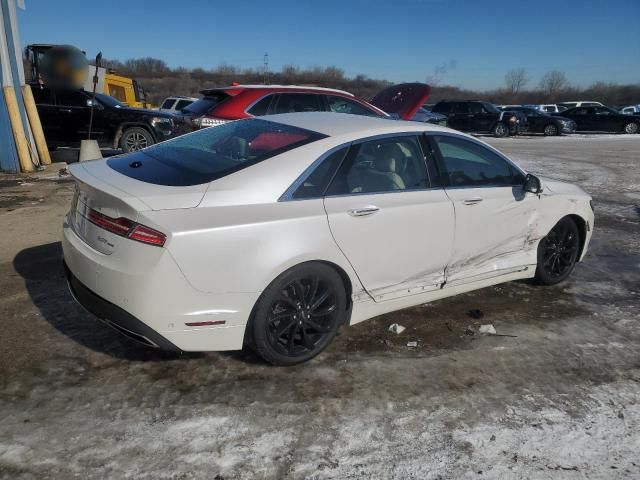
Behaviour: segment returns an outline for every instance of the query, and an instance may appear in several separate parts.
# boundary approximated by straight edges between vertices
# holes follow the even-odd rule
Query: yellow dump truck
[[[152,106],[147,100],[146,90],[134,79],[116,74],[115,72],[106,70],[105,68],[98,68],[98,80],[96,91],[104,93],[113,97],[125,104],[132,107],[147,108],[152,108]],[[31,64],[29,70],[33,81],[37,81],[40,77],[39,70],[39,66],[42,58],[46,52],[55,46],[50,44],[30,44],[25,49],[25,55],[27,62]],[[90,66],[90,71],[85,82],[84,89],[91,92],[93,88],[93,78],[95,71],[95,67]]]

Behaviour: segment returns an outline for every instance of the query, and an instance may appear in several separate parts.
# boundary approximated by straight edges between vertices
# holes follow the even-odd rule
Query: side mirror
[[[525,181],[523,187],[525,192],[529,192],[531,193],[538,194],[542,192],[543,188],[541,180],[537,176],[530,174],[526,174]]]

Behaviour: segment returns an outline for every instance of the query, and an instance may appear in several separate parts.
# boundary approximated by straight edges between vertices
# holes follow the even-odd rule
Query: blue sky
[[[117,59],[151,56],[163,59],[172,67],[180,66],[209,68],[224,63],[246,67],[261,67],[264,52],[269,52],[271,69],[278,70],[282,65],[321,66],[336,65],[350,75],[361,74],[395,81],[424,81],[437,76],[439,83],[482,89],[503,86],[506,71],[519,67],[526,68],[535,84],[545,72],[554,69],[564,71],[573,84],[584,86],[599,80],[618,83],[640,83],[640,0],[341,0],[275,0],[263,1],[151,0],[92,2],[73,0],[26,0],[27,10],[19,13],[21,43],[63,43],[75,45],[93,56],[101,49],[105,57]]]

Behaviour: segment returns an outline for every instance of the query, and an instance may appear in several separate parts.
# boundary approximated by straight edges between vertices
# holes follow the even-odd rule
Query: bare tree
[[[505,82],[507,89],[511,94],[516,95],[522,90],[529,80],[528,74],[524,68],[520,67],[515,69],[510,70],[505,76]]]
[[[553,96],[568,86],[568,81],[563,71],[553,70],[554,71],[547,72],[542,78],[539,86],[542,91],[549,96]]]

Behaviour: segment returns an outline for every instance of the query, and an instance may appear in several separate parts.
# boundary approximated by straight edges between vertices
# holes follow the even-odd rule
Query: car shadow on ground
[[[62,266],[62,251],[60,242],[55,242],[25,249],[18,253],[13,260],[14,269],[24,279],[26,288],[34,304],[39,310],[43,318],[59,332],[86,348],[118,358],[135,361],[156,361],[200,358],[201,354],[170,352],[150,348],[129,339],[103,323],[76,303],[68,290]]]

